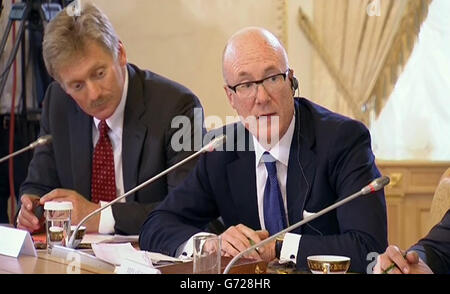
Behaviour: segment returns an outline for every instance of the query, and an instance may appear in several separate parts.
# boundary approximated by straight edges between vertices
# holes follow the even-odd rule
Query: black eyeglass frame
[[[260,80],[244,82],[237,84],[234,86],[227,85],[227,87],[237,94],[236,88],[242,85],[255,83],[256,85],[263,84],[264,81],[278,76],[283,76],[284,81],[286,81],[287,76],[288,77],[290,70],[291,69],[287,69],[286,72],[272,75]]]

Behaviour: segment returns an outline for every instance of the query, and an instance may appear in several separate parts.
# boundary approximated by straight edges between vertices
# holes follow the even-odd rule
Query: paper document
[[[111,235],[93,234],[85,234],[85,235],[82,240],[81,243],[88,244],[101,243],[108,240],[112,239],[113,236]]]
[[[131,243],[118,244],[98,243],[99,244],[93,243],[92,248],[96,257],[103,260],[115,265],[120,265],[125,258],[139,259],[141,258],[134,255],[140,255],[141,250],[140,252],[132,247]],[[147,260],[143,260],[142,263],[152,266],[151,259],[148,258]]]
[[[182,263],[189,262],[193,259],[181,259],[165,255],[160,253],[152,252],[147,252],[151,259],[154,264],[167,263]]]
[[[122,235],[118,235],[96,234],[86,234],[83,238],[81,242],[81,243],[86,244],[107,243],[123,243],[128,242],[137,243],[140,236],[136,235],[128,235],[130,236]]]
[[[124,260],[120,266],[116,266],[115,273],[118,274],[161,274],[160,270],[155,268],[151,268],[147,266],[145,266],[139,263],[134,262],[130,260],[126,259],[127,260]]]
[[[96,257],[103,260],[116,265],[121,265],[125,259],[127,260],[153,267],[153,264],[170,263],[176,263],[189,262],[189,259],[185,260],[176,258],[169,256],[163,254],[145,251],[139,251],[132,247],[131,243],[118,244],[102,243],[97,244],[93,243],[92,248]]]
[[[121,235],[115,234],[112,239],[107,242],[112,243],[123,243],[125,242],[138,243],[139,239],[139,235]]]
[[[115,273],[120,274],[161,274],[159,270],[154,268],[153,264],[147,252],[134,249],[130,243],[120,244],[111,244],[103,243],[97,244],[93,243],[92,248],[96,257],[116,265]]]

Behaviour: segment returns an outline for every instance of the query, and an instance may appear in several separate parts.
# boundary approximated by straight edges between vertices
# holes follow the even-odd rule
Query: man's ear
[[[122,42],[122,41],[119,40],[118,57],[119,62],[121,66],[125,66],[127,64],[127,60],[126,51],[124,46]]]

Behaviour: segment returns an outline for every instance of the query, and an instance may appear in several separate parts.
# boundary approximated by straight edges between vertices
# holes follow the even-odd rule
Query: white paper
[[[142,265],[150,267],[153,267],[154,264],[164,262],[173,263],[180,262],[188,262],[191,260],[185,260],[176,258],[158,253],[151,252],[145,251],[139,251],[132,247],[131,243],[118,244],[110,243],[102,243],[98,244],[92,244],[92,248],[96,257],[103,260],[116,265],[120,265],[126,260],[141,264]]]
[[[12,228],[0,226],[0,254],[9,256],[17,258],[20,253],[26,255],[37,256],[37,253],[34,244],[30,235],[28,231]]]
[[[97,234],[86,234],[83,238],[81,242],[81,243],[85,244],[106,243],[117,243],[132,242],[136,242],[137,244],[139,237],[139,235],[119,235]]]
[[[112,243],[121,243],[128,242],[137,243],[139,240],[139,235],[121,235],[115,234],[112,239],[107,242]]]
[[[112,235],[94,234],[85,234],[81,242],[81,243],[88,244],[92,244],[96,243],[107,242],[112,239],[113,239],[113,237]]]
[[[93,243],[92,248],[96,257],[115,265],[120,265],[122,261],[128,256],[134,255],[137,250],[132,247],[131,243],[117,244],[100,243],[98,244]]]
[[[135,262],[128,259],[125,259],[122,263],[121,265],[116,267],[115,272],[117,274],[161,274],[161,271],[155,268],[152,268]]]
[[[189,262],[193,259],[191,258],[182,259],[173,257],[159,253],[153,252],[147,252],[147,253],[150,257],[153,263],[169,262],[178,263],[184,263]]]
[[[33,256],[37,257],[37,253],[35,247],[34,248],[34,243],[28,231],[26,231],[26,233],[24,243],[22,247],[21,253],[25,255]]]
[[[313,215],[317,213],[313,212],[309,212],[305,210],[303,212],[303,219],[304,219]]]

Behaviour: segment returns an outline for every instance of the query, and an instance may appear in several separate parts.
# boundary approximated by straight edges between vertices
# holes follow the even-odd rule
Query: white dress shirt
[[[283,200],[286,222],[287,226],[289,226],[287,203],[287,188],[286,190],[288,165],[291,145],[295,128],[295,123],[296,119],[294,115],[286,132],[276,145],[275,145],[268,150],[260,144],[256,137],[252,136],[255,150],[256,178],[258,211],[261,228],[265,230],[264,213],[264,193],[268,175],[264,162],[261,160],[265,152],[269,152],[276,161],[277,177]],[[283,262],[291,261],[296,262],[296,258],[301,237],[301,235],[288,233],[285,236],[280,256],[280,261]]]
[[[289,225],[287,214],[287,195],[286,188],[289,157],[291,144],[295,128],[295,115],[294,115],[287,131],[277,144],[268,150],[263,147],[254,136],[252,136],[255,149],[256,177],[258,211],[261,228],[265,230],[264,215],[264,209],[263,205],[264,201],[264,192],[268,174],[264,162],[260,161],[265,151],[269,152],[276,160],[277,176],[283,200],[284,207],[286,214],[286,223]],[[295,264],[301,235],[288,233],[285,236],[280,256],[280,261],[282,262],[293,261]],[[192,256],[193,250],[193,239],[194,235],[187,241],[180,246],[177,251],[177,255],[179,258],[183,258]],[[199,233],[195,235],[202,234],[203,233]]]
[[[126,103],[128,88],[128,70],[125,70],[125,80],[121,100],[118,106],[112,115],[105,121],[110,129],[108,133],[112,146],[114,157],[116,192],[116,196],[121,196],[124,192],[123,174],[122,161],[122,138],[123,128],[124,112]],[[114,219],[111,206],[101,212],[99,227],[99,233],[104,234],[110,234],[114,233],[115,220]],[[94,117],[93,120],[92,135],[94,149],[99,137],[99,133],[98,126],[101,121]],[[100,201],[101,206],[103,206],[109,202]],[[125,202],[124,198],[119,202]]]

